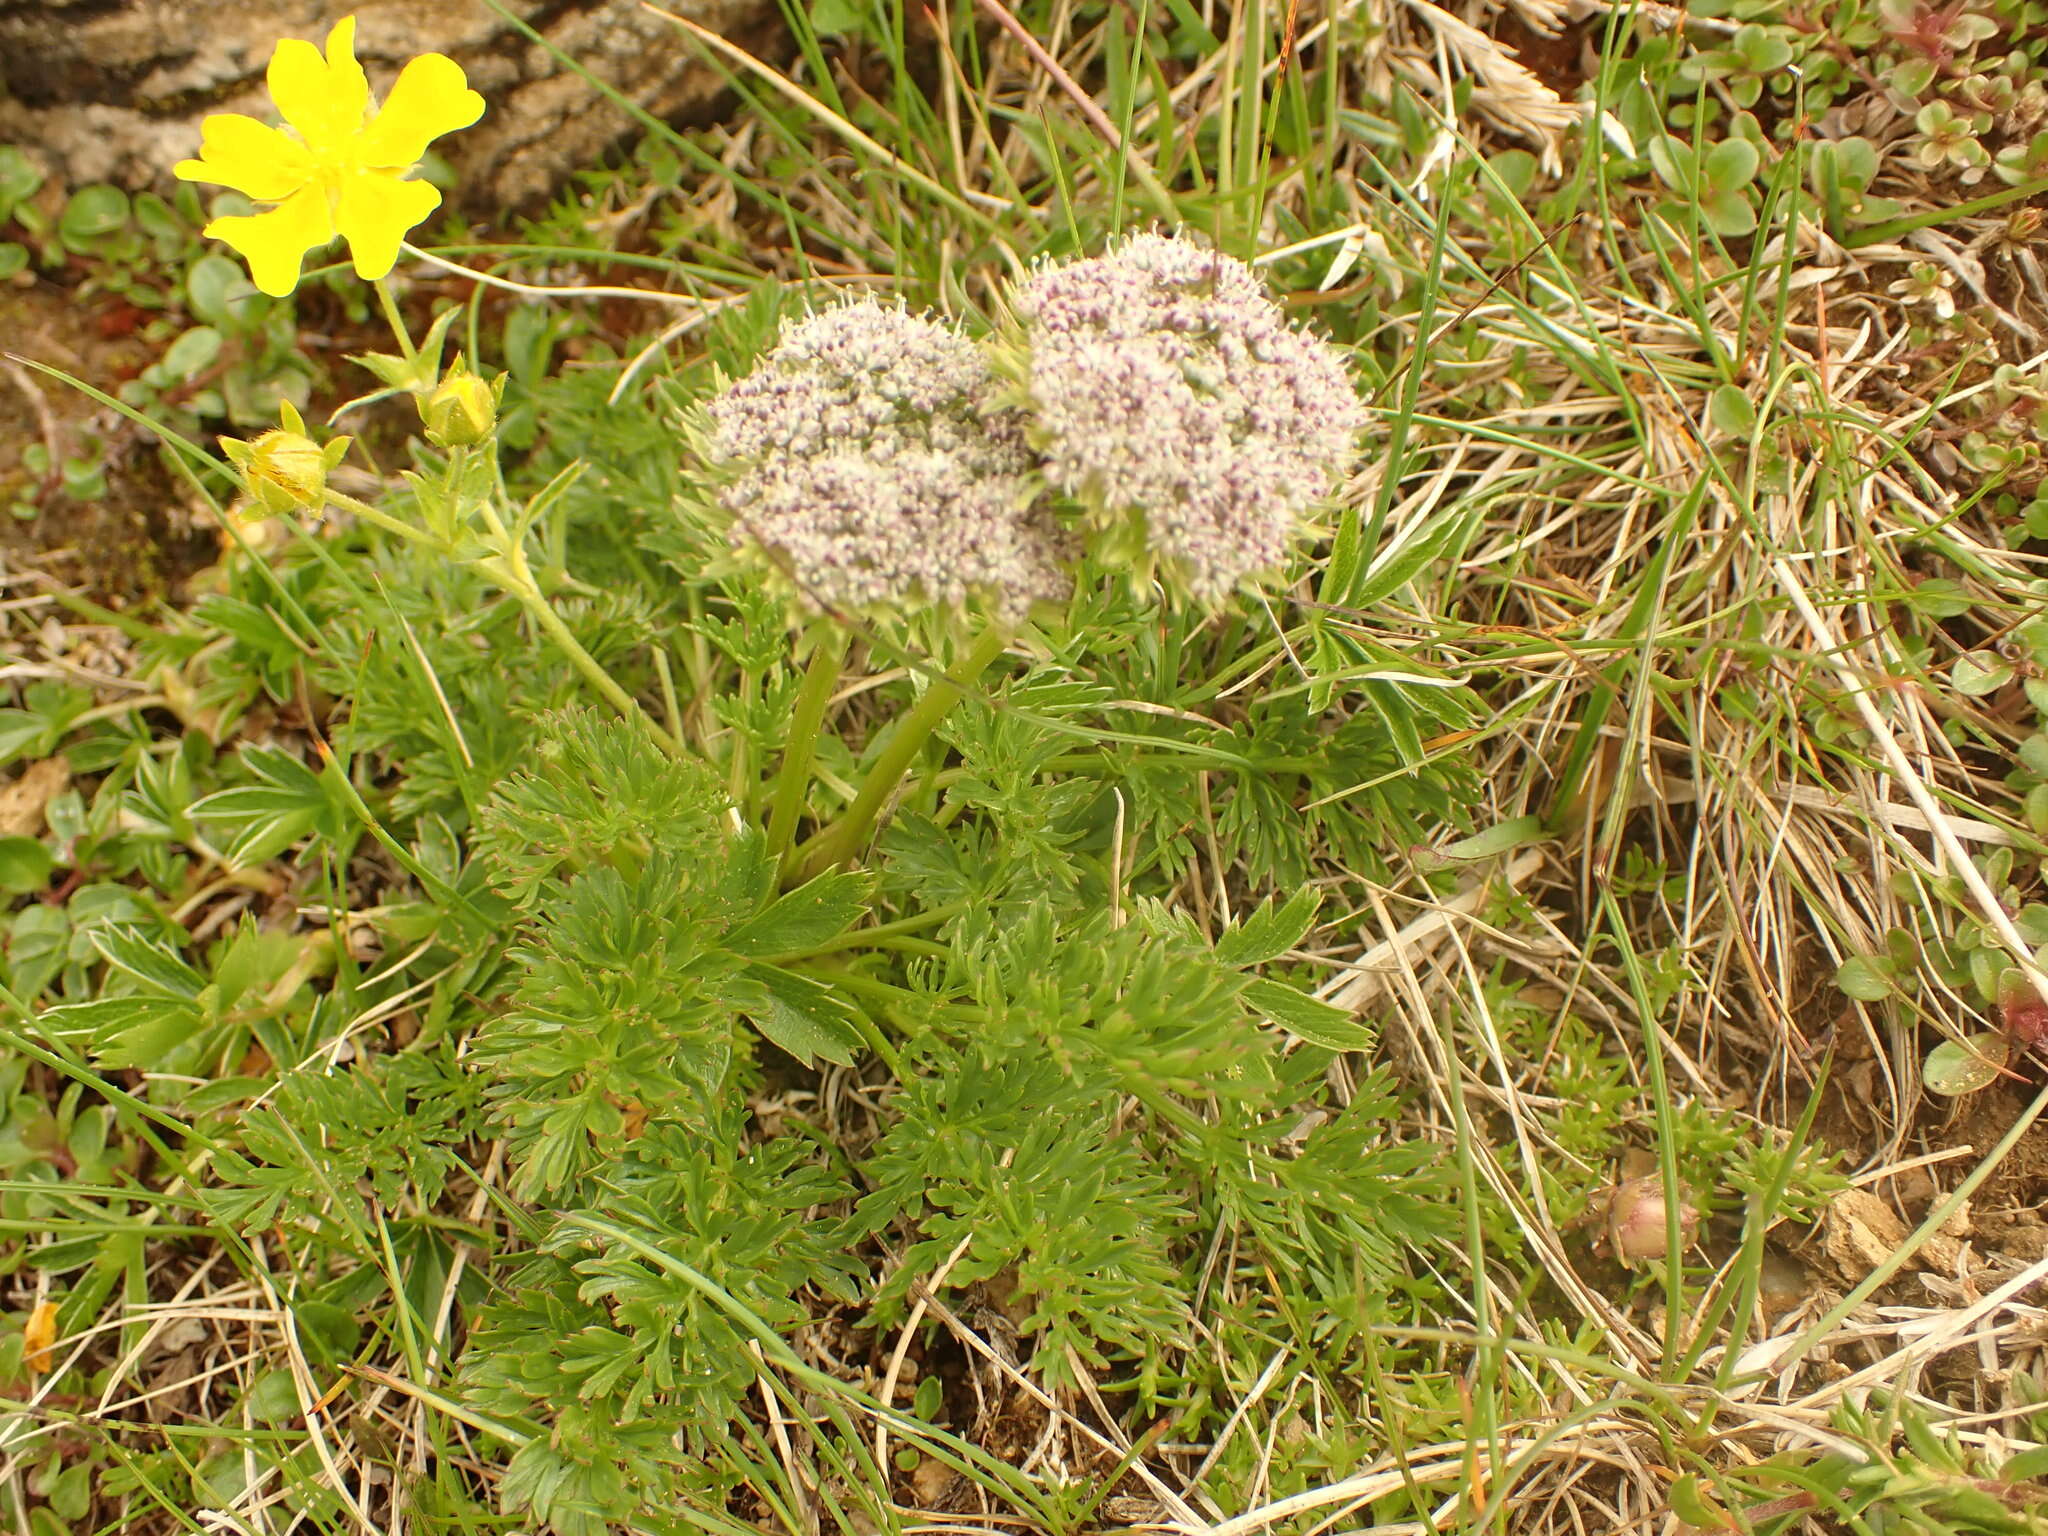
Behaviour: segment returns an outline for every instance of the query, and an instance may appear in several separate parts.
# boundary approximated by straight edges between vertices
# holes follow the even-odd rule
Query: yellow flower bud
[[[419,399],[419,408],[429,441],[441,447],[469,446],[486,440],[494,429],[500,390],[458,365],[429,393]]]
[[[262,434],[251,444],[244,471],[250,491],[269,512],[282,514],[295,508],[317,509],[323,504],[327,467],[325,456],[320,446],[298,432],[276,429]]]
[[[265,514],[278,515],[297,509],[319,512],[324,506],[327,475],[345,454],[350,438],[340,436],[323,448],[306,435],[300,413],[286,401],[279,409],[284,426],[263,433],[251,443],[223,438],[222,448],[239,471],[252,498]]]

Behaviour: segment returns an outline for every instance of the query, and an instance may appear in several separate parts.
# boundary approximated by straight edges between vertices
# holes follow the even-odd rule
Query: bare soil
[[[15,575],[35,571],[112,607],[124,608],[180,599],[187,578],[217,556],[215,537],[192,518],[185,496],[147,433],[86,394],[17,361],[0,365],[0,569]],[[0,349],[111,391],[150,362],[150,349],[134,335],[139,312],[113,296],[81,300],[75,292],[39,279],[25,287],[0,287]],[[99,444],[105,467],[105,495],[78,501],[66,492],[56,471],[40,477],[23,458],[31,443],[43,443],[54,466]],[[26,494],[28,516],[19,515]]]

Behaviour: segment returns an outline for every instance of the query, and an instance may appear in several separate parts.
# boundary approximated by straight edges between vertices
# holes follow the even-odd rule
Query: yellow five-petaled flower
[[[257,288],[280,297],[293,291],[305,254],[341,235],[348,243],[358,276],[373,281],[390,273],[405,233],[429,215],[441,202],[436,188],[408,177],[432,139],[476,122],[485,108],[482,96],[468,88],[463,69],[445,55],[429,53],[407,62],[380,110],[373,111],[367,77],[354,55],[355,19],[341,19],[328,35],[324,57],[309,41],[289,38],[278,43],[268,67],[267,84],[286,127],[274,128],[243,114],[215,114],[203,121],[201,157],[175,166],[179,179],[226,185],[269,207],[256,215],[215,218],[204,230],[245,256]]]

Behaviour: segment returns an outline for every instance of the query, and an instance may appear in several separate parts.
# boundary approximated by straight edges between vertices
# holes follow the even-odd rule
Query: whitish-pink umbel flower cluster
[[[1113,528],[1126,524],[1133,549],[1168,566],[1197,600],[1216,601],[1252,574],[1282,565],[1309,509],[1330,494],[1366,422],[1341,355],[1331,345],[1293,328],[1253,271],[1243,263],[1175,236],[1141,233],[1098,257],[1040,269],[1019,286],[1013,305],[1023,327],[1031,433],[1048,484],[1094,509]]]
[[[732,516],[734,545],[760,549],[812,606],[858,611],[900,610],[922,603],[954,608],[976,598],[1006,620],[1018,618],[1036,600],[1061,598],[1068,588],[1049,514],[1033,506],[1035,462],[1017,412],[990,410],[997,383],[983,351],[953,329],[895,306],[862,299],[789,323],[760,367],[709,403],[708,456],[736,473],[721,498]]]

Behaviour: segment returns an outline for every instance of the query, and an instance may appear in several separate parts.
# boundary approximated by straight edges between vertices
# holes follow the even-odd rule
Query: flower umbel
[[[1057,490],[1085,502],[1116,534],[1110,553],[1142,565],[1165,561],[1199,602],[1217,602],[1245,578],[1283,563],[1309,509],[1332,492],[1366,420],[1342,357],[1331,345],[1294,328],[1246,264],[1172,235],[1139,234],[1098,258],[1043,268],[1020,285],[1013,304],[1023,325],[1025,390],[1046,479]]]
[[[406,63],[380,110],[373,110],[367,77],[354,55],[354,17],[338,22],[327,37],[325,55],[301,38],[280,40],[269,63],[267,85],[286,126],[278,129],[242,114],[216,114],[204,119],[200,158],[179,162],[174,171],[181,180],[223,184],[270,208],[255,215],[215,218],[204,230],[245,256],[257,288],[276,297],[291,293],[306,254],[340,235],[347,240],[358,276],[373,281],[390,273],[404,235],[440,205],[440,192],[425,182],[406,179],[434,138],[477,122],[484,110],[483,97],[468,88],[462,68],[444,55],[429,52]]]
[[[896,307],[862,299],[786,324],[778,344],[754,372],[708,405],[707,457],[736,473],[722,494],[736,547],[760,549],[811,604],[862,612],[898,610],[921,602],[951,608],[980,597],[1001,617],[1016,618],[1035,600],[1059,598],[1067,589],[1050,520],[1031,506],[1031,456],[1016,412],[983,413],[996,382],[981,351],[954,330]]]

